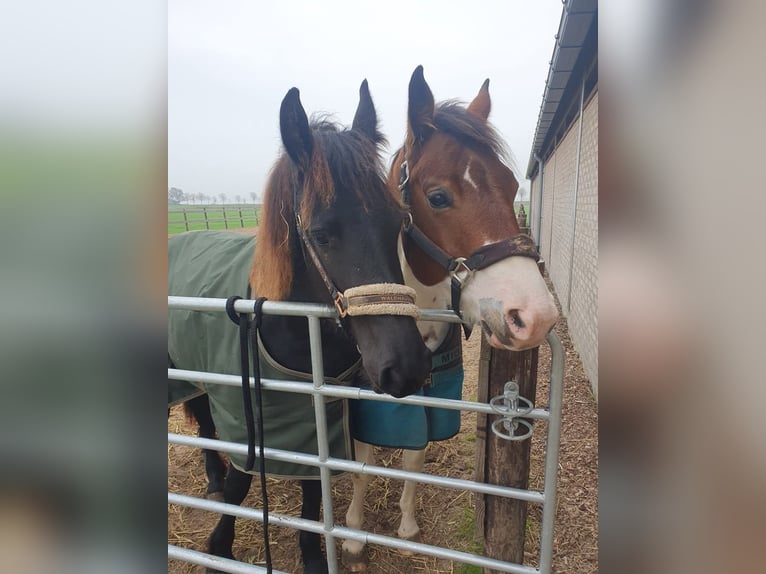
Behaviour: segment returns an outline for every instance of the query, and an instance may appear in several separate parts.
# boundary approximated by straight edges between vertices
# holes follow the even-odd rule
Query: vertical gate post
[[[493,558],[523,564],[524,548],[527,515],[527,502],[501,497],[476,494],[475,499],[476,535],[478,540],[484,540],[486,555]],[[523,441],[509,441],[492,434],[490,427],[492,420],[489,415],[477,414],[476,467],[476,481],[523,489],[528,489],[531,438]],[[482,338],[480,355],[478,401],[486,404],[492,397],[503,394],[505,382],[515,380],[519,386],[519,394],[534,403],[536,394],[538,359],[538,348],[522,352],[516,352],[494,349]],[[484,568],[484,574],[493,574],[497,571]],[[522,434],[527,430],[520,426],[516,434]]]
[[[187,213],[185,208],[183,208],[183,215],[185,227],[186,232],[187,231],[189,231],[189,224],[187,216]]]

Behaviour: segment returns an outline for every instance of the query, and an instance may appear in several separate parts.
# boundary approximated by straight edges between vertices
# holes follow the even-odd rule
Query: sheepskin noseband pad
[[[416,297],[415,290],[404,285],[388,283],[362,285],[348,289],[343,293],[347,303],[346,314],[350,316],[377,315],[390,315],[407,316],[419,319],[420,311],[415,303]]]

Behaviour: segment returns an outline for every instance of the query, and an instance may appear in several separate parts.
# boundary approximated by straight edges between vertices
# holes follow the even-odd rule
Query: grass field
[[[261,206],[252,204],[233,204],[229,205],[168,205],[168,235],[173,235],[187,231],[184,216],[185,211],[189,231],[209,229],[214,230],[222,230],[226,229],[256,227],[259,221]]]
[[[187,231],[184,218],[184,209],[186,213],[186,220],[188,224],[188,230],[202,230],[206,229],[217,230],[256,227],[259,222],[261,205],[247,204],[214,205],[168,205],[168,235],[173,235]],[[520,205],[524,205],[525,210],[528,215],[530,207],[529,202],[515,202],[515,208],[518,213]],[[224,212],[225,211],[226,221],[224,221]]]

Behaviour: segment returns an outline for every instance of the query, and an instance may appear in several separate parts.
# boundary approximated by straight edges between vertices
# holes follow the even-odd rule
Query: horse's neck
[[[431,286],[424,285],[417,279],[404,254],[401,238],[399,244],[399,253],[405,284],[416,291],[416,301],[419,307],[426,309],[448,309],[451,301],[450,279],[449,275],[443,280]],[[423,338],[426,345],[432,352],[437,350],[448,335],[450,328],[450,323],[429,321],[417,321],[417,327]]]
[[[290,317],[270,315],[263,317],[261,338],[269,354],[280,364],[293,370],[309,373],[312,369],[308,323],[305,317]],[[333,320],[322,319],[320,323],[324,367],[326,375],[335,376],[349,368],[359,357],[356,346],[345,333]],[[313,293],[304,289],[299,288],[292,290],[286,301],[314,303],[327,303],[327,295]],[[307,279],[300,274],[294,278],[294,285],[305,285],[309,284]]]

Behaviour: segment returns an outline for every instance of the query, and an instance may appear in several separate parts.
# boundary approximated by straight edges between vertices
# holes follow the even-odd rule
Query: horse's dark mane
[[[437,129],[454,137],[468,147],[482,151],[488,151],[502,159],[507,163],[511,160],[505,143],[489,123],[466,110],[465,105],[457,100],[448,100],[439,103],[435,109],[433,122]]]
[[[355,130],[343,128],[335,122],[330,121],[324,116],[312,116],[311,126],[313,131],[315,146],[326,160],[325,166],[329,171],[326,175],[330,177],[335,186],[348,190],[356,196],[367,211],[381,207],[391,207],[391,197],[385,190],[385,169],[381,159],[381,149],[386,140],[381,134],[373,141],[363,134]],[[317,198],[310,197],[322,186],[315,182],[303,187],[302,215],[308,223]],[[320,198],[328,205],[333,195]],[[317,180],[316,172],[311,179]],[[374,173],[379,177],[370,177]],[[314,165],[311,170],[317,170]]]
[[[358,198],[366,211],[399,205],[386,191],[380,151],[386,140],[378,133],[374,141],[358,131],[344,128],[325,115],[312,115],[310,124],[313,138],[313,150],[309,168],[303,173],[284,151],[274,165],[267,181],[255,259],[251,275],[251,284],[256,294],[273,299],[284,299],[293,280],[292,257],[292,244],[295,237],[294,202],[296,191],[300,197],[300,213],[304,227],[308,226],[318,202],[328,208],[336,194],[336,187],[348,190]]]

